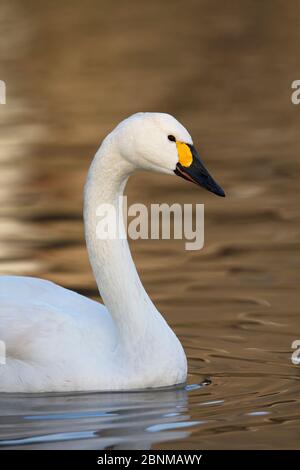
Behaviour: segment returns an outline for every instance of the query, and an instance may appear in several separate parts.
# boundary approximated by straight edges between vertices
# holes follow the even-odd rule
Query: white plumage
[[[186,381],[187,367],[186,358],[180,342],[153,304],[143,288],[131,257],[127,240],[98,240],[96,234],[96,211],[99,203],[113,204],[118,211],[117,203],[129,176],[136,169],[146,169],[172,174],[178,161],[176,146],[166,138],[170,133],[183,142],[192,143],[190,136],[183,126],[171,116],[157,113],[139,113],[122,122],[103,142],[92,163],[85,188],[84,207],[85,232],[89,257],[99,289],[106,306],[44,280],[27,277],[4,276],[0,277],[0,339],[6,343],[6,365],[0,365],[0,392],[26,392],[104,390],[125,390],[172,385]]]

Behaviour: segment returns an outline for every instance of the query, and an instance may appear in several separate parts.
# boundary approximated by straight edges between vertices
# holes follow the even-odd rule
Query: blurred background
[[[299,295],[299,195],[300,107],[291,103],[291,82],[300,78],[299,52],[300,42],[300,2],[296,0],[245,0],[224,2],[213,0],[118,1],[102,0],[68,1],[2,0],[0,8],[0,79],[7,83],[7,105],[0,105],[0,273],[44,277],[96,299],[98,294],[88,262],[83,234],[82,213],[82,191],[89,165],[102,139],[120,121],[136,111],[158,111],[173,114],[188,128],[207,167],[228,194],[223,200],[178,178],[142,173],[131,178],[127,190],[129,202],[205,203],[205,245],[202,251],[184,251],[184,241],[140,240],[131,243],[134,258],[146,289],[182,341],[189,359],[189,386],[178,404],[172,395],[167,410],[160,408],[161,399],[154,398],[147,413],[122,402],[123,413],[107,429],[98,414],[85,416],[84,429],[95,431],[93,446],[103,447],[103,428],[110,447],[134,445],[143,434],[142,444],[154,448],[299,448],[300,398],[300,367],[291,363],[291,343],[300,337]],[[5,417],[2,439],[11,439],[11,445],[24,444],[14,440],[27,438],[26,445],[37,448],[48,443],[47,437],[35,442],[36,436],[49,435],[47,416],[40,419],[38,429],[25,425],[20,409],[14,413],[13,427]],[[79,417],[67,426],[63,417],[52,425],[51,433],[83,430]],[[74,438],[75,447],[90,446],[89,439]],[[49,411],[47,399],[40,408]],[[93,410],[101,406],[93,399]],[[206,387],[199,385],[205,377]],[[134,424],[139,419],[138,433]],[[87,407],[86,402],[75,406]]]

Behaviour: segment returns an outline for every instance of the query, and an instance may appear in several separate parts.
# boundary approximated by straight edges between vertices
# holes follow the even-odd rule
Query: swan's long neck
[[[97,209],[100,204],[108,204],[113,208],[121,222],[124,233],[123,216],[119,201],[125,187],[128,178],[134,169],[129,163],[122,159],[114,145],[113,139],[108,138],[103,143],[96,155],[91,166],[87,180],[85,190],[84,210],[85,232],[88,252],[90,261],[99,290],[103,300],[123,336],[127,338],[143,335],[150,322],[161,318],[144,289],[141,282],[132,259],[127,240],[123,239],[97,239],[96,231],[99,215],[97,218]]]

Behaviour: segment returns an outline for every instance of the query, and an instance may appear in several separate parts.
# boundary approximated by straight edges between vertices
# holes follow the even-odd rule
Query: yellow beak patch
[[[176,144],[178,153],[179,161],[180,164],[185,167],[189,167],[192,163],[193,162],[193,158],[192,153],[188,145],[182,142],[178,142],[177,140]]]

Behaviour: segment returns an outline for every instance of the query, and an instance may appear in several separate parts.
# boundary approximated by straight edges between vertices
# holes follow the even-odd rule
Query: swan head
[[[225,196],[223,189],[219,186],[209,173],[205,167],[193,144],[192,138],[184,126],[177,121],[173,116],[163,113],[152,113],[151,112],[134,114],[120,123],[114,131],[119,152],[123,158],[132,164],[135,168],[148,170],[177,175],[200,186],[201,186],[219,196]]]

